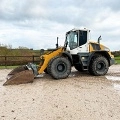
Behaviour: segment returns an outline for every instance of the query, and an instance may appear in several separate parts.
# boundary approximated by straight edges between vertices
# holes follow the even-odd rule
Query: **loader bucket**
[[[23,66],[21,66],[14,69],[7,75],[7,81],[3,84],[4,86],[7,85],[16,85],[20,84],[29,83],[33,82],[34,78],[33,70],[31,69],[32,70],[28,69],[25,65]]]

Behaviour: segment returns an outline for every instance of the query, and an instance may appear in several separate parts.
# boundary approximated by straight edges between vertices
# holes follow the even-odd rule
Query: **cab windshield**
[[[69,46],[71,50],[77,47],[78,47],[78,32],[70,31],[72,32],[69,32],[66,36],[66,42],[68,42],[68,46]]]

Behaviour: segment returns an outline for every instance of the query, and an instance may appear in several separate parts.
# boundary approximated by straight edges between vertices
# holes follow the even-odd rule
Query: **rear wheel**
[[[108,60],[103,56],[98,56],[100,57],[96,57],[91,63],[89,67],[89,70],[90,74],[97,76],[105,75],[107,72],[109,68]]]
[[[56,58],[52,60],[48,66],[48,70],[49,70],[51,76],[56,79],[63,79],[68,77],[71,72],[71,65],[70,61],[66,58],[62,57],[56,57]]]

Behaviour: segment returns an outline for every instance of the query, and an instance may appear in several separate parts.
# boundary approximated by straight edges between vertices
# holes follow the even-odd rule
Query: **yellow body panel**
[[[41,56],[40,59],[43,60],[43,63],[41,63],[40,62],[38,71],[39,75],[41,73],[43,73],[43,72],[47,67],[50,60],[55,57],[61,54],[64,50],[62,47],[60,48],[58,48],[58,49],[47,54]]]
[[[98,51],[95,49],[94,49],[91,43],[98,45],[99,45],[100,49],[101,50],[97,50],[100,51],[107,51],[111,58],[114,58],[114,55],[111,54],[111,52],[108,47],[105,46],[96,42],[89,42],[89,52]]]

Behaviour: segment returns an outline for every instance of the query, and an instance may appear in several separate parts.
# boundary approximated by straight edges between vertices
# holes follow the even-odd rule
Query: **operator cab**
[[[70,51],[71,54],[77,54],[79,52],[88,52],[88,36],[90,31],[87,29],[82,29],[80,30],[74,29],[66,33],[66,42],[68,43],[67,47]]]

